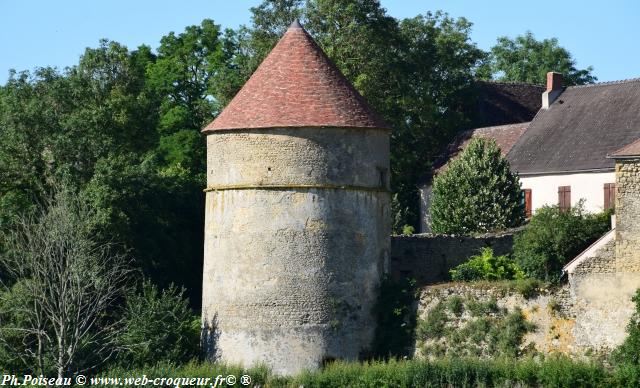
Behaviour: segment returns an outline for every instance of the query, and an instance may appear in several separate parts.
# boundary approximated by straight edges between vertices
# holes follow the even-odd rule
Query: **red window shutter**
[[[571,206],[571,187],[569,186],[559,186],[558,189],[558,205],[561,211],[562,210],[566,210],[570,208]]]
[[[605,183],[604,186],[604,206],[603,206],[605,210],[611,209],[615,207],[615,183]]]
[[[524,189],[524,196],[525,210],[525,214],[526,218],[530,218],[532,215],[532,190],[530,189]]]

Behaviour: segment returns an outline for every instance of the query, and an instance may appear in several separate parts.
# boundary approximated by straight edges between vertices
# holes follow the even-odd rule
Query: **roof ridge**
[[[523,82],[511,82],[507,81],[487,80],[475,80],[475,82],[479,82],[491,84],[506,85],[516,85],[529,86],[533,86],[542,88],[546,87],[543,85],[531,83]]]
[[[608,81],[601,82],[589,84],[567,86],[567,89],[582,88],[591,87],[604,86],[621,84],[628,83],[636,82],[640,82],[640,77],[636,77],[638,78],[632,78],[620,80]]]
[[[478,130],[494,128],[500,128],[517,126],[528,125],[532,122],[531,121],[528,121],[524,122],[514,123],[495,125],[491,126],[479,127],[468,129],[472,131]]]

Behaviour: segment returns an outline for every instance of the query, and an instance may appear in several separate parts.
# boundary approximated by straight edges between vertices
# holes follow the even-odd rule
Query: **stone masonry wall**
[[[596,257],[590,258],[577,265],[570,277],[574,277],[576,278],[582,275],[586,275],[596,273],[612,273],[616,271],[615,262],[616,264],[615,255],[615,240],[611,240],[596,252]]]
[[[640,272],[640,160],[619,160],[616,164],[616,212],[617,216],[616,235],[616,247],[617,269],[622,272]]]
[[[505,233],[503,234],[493,234],[475,237],[423,234],[407,236],[392,236],[391,241],[391,258],[389,266],[389,272],[392,278],[396,279],[408,277],[416,279],[418,286],[442,282],[450,280],[449,270],[466,261],[469,257],[478,253],[482,247],[491,247],[496,255],[503,255],[511,252],[513,244],[513,233]]]

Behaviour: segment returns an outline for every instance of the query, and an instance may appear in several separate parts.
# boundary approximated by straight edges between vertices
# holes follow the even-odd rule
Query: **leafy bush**
[[[185,289],[179,290],[173,285],[161,292],[149,281],[144,281],[139,293],[132,292],[127,296],[123,316],[124,331],[117,338],[118,347],[125,350],[118,355],[118,360],[120,364],[127,367],[154,364],[160,361],[173,362],[185,362],[197,357],[199,352],[200,324],[200,318],[193,314],[188,305],[188,301],[183,295]]]
[[[564,211],[557,206],[546,206],[538,209],[527,227],[515,237],[513,257],[523,270],[527,276],[554,282],[559,280],[563,266],[586,248],[610,228],[610,211],[597,214],[589,214],[584,211],[583,203],[581,202],[576,206]]]
[[[409,225],[404,225],[403,227],[402,234],[405,235],[411,235],[415,233],[415,229],[413,226]]]
[[[515,262],[506,255],[499,256],[495,256],[492,248],[486,247],[481,249],[479,254],[471,257],[467,262],[459,265],[450,271],[451,276],[453,280],[458,281],[491,280],[505,280],[520,279],[524,277],[523,272]]]
[[[433,185],[433,191],[430,209],[432,224],[432,230],[436,233],[459,234],[468,234],[500,230],[521,225],[524,221],[524,211],[521,201],[521,191],[518,176],[510,171],[508,163],[493,140],[474,138],[458,158],[451,162],[448,169],[435,177]]]

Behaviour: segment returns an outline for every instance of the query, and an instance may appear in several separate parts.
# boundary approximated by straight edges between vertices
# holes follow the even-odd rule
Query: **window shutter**
[[[566,210],[570,208],[571,206],[571,187],[569,186],[559,186],[558,189],[558,205],[561,211],[562,210]]]
[[[604,204],[603,208],[606,210],[611,209],[615,207],[615,183],[605,183],[604,186]]]
[[[524,196],[525,214],[526,218],[530,218],[532,215],[532,190],[530,189],[524,189]]]

